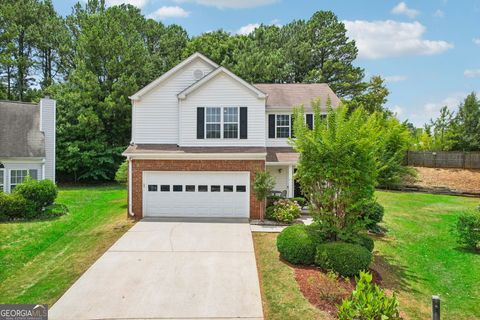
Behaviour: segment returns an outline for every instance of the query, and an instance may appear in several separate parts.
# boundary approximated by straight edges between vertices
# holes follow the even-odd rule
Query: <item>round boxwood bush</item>
[[[58,192],[56,185],[50,180],[45,180],[39,181],[32,179],[28,178],[22,183],[16,186],[13,193],[18,195],[24,198],[33,203],[37,212],[40,213],[42,209],[54,203],[57,196]]]
[[[360,207],[361,213],[368,229],[375,229],[377,228],[377,224],[381,222],[383,218],[384,214],[384,207],[377,202],[376,201],[372,201],[365,204]]]
[[[374,247],[374,242],[372,238],[364,234],[360,234],[356,235],[351,243],[357,244],[362,246],[364,247],[371,252],[373,251]]]
[[[27,200],[23,197],[17,194],[7,194],[0,191],[0,221],[5,221],[21,219],[30,218],[35,215],[35,208],[33,203]]]
[[[317,244],[309,232],[306,225],[301,224],[293,225],[286,228],[277,236],[277,248],[282,258],[293,264],[302,264],[309,265],[314,263],[316,248]]]
[[[371,252],[364,247],[356,244],[341,242],[329,242],[317,246],[315,258],[315,264],[325,270],[332,270],[343,276],[353,276],[359,274],[360,271],[367,270],[372,258]]]

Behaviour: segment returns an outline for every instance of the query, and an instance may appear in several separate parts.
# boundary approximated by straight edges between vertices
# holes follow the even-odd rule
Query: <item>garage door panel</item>
[[[174,216],[197,217],[249,217],[249,172],[186,172],[144,172],[144,195],[144,216]],[[195,186],[195,191],[186,191],[186,185],[191,186]],[[177,192],[173,191],[174,186],[181,186],[182,192]],[[203,192],[199,191],[199,186],[207,186],[207,192]],[[212,186],[220,190],[219,192],[212,192]],[[237,190],[237,185],[242,187]],[[238,191],[245,189],[245,192]],[[167,191],[162,191],[165,187]],[[149,189],[158,191],[148,191]]]

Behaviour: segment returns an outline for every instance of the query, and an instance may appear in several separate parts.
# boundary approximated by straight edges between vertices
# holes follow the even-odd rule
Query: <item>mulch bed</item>
[[[291,266],[294,268],[295,278],[303,294],[310,303],[316,307],[334,316],[337,314],[337,309],[336,305],[340,304],[342,300],[348,297],[354,289],[356,284],[354,278],[342,278],[334,279],[326,273],[315,267],[295,266]],[[371,269],[370,271],[373,276],[373,283],[380,284],[382,279],[379,273]]]

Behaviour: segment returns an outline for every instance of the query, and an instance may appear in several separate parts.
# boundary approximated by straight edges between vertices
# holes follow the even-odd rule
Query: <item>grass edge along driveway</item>
[[[132,222],[127,219],[126,212],[126,189],[122,186],[98,186],[96,187],[74,187],[60,188],[57,203],[65,204],[69,210],[69,214],[55,219],[26,222],[0,223],[0,303],[46,303],[51,306],[109,247],[131,227]]]

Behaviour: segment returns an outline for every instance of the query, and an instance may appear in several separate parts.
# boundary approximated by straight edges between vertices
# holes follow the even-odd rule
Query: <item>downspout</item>
[[[133,213],[132,206],[132,162],[130,156],[127,156],[128,166],[128,214],[132,217],[136,215]]]

